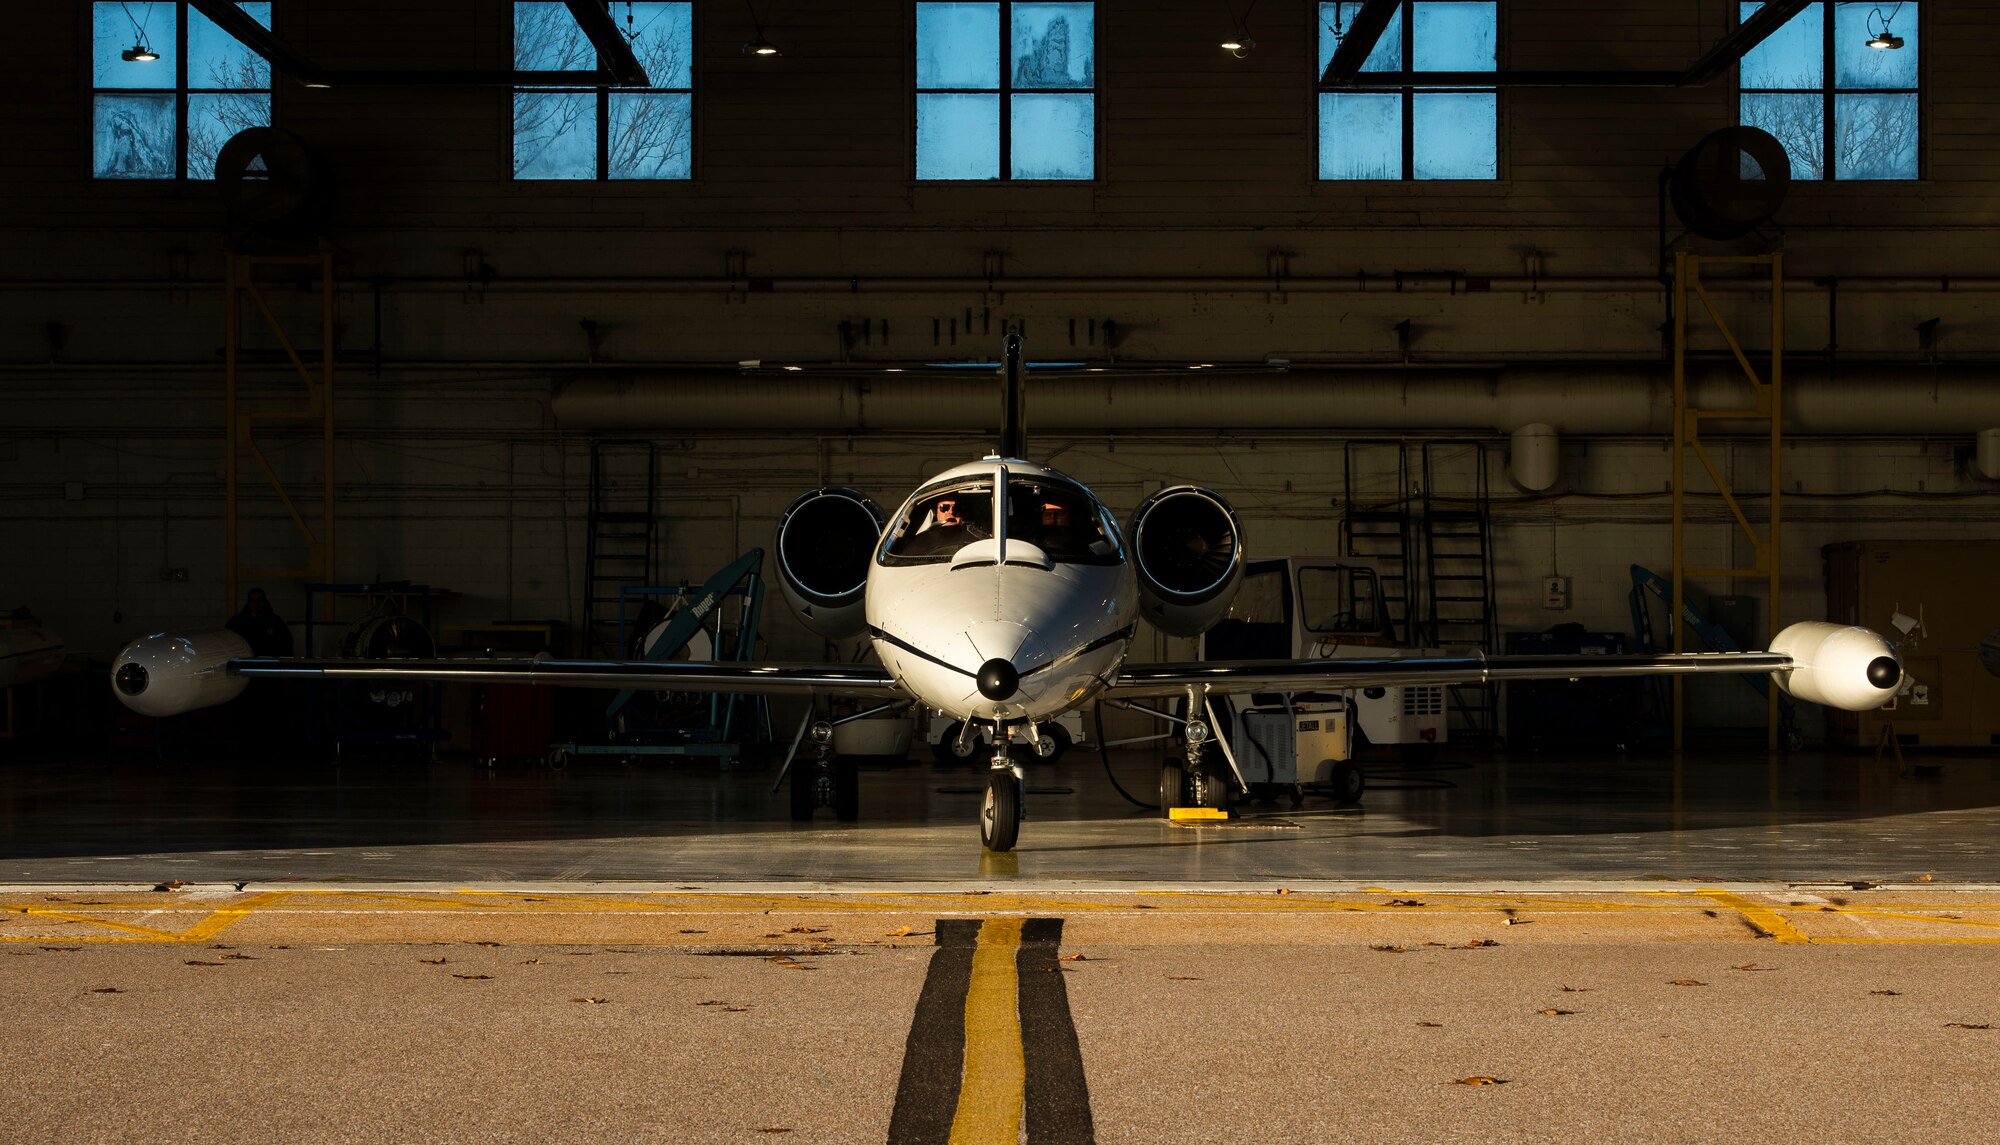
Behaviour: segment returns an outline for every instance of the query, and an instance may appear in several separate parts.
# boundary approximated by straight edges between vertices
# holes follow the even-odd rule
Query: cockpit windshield
[[[924,492],[912,502],[906,514],[892,527],[882,553],[886,564],[930,563],[946,560],[966,544],[994,536],[993,480],[980,477]]]
[[[1114,526],[1103,507],[1081,487],[1063,479],[1044,476],[1012,476],[1007,482],[1004,528],[1007,541],[1033,545],[1057,563],[1116,564],[1122,560]],[[969,543],[995,537],[994,482],[990,476],[955,481],[921,491],[887,533],[881,551],[881,563],[891,566],[944,562]]]
[[[1117,564],[1120,557],[1101,506],[1080,487],[1060,479],[1038,476],[1010,478],[1008,485],[1006,532],[1008,542],[1023,541],[1035,545],[1056,562],[1103,564]]]

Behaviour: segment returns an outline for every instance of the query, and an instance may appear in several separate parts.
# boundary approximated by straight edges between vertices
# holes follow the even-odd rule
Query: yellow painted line
[[[280,902],[289,896],[290,892],[269,892],[217,909],[201,922],[178,937],[180,941],[194,942],[205,941],[261,908]]]
[[[1845,908],[1837,912],[1841,914],[1906,920],[1956,926],[1965,926],[1987,928],[2000,928],[2000,922],[1990,922],[1876,909]],[[1956,909],[1939,907],[1938,909]]]
[[[1779,943],[1809,943],[1815,941],[1800,931],[1774,909],[1755,903],[1738,895],[1717,889],[1698,891],[1697,895],[1737,912],[1752,924],[1770,935]]]
[[[989,918],[982,925],[973,959],[965,1006],[965,1041],[962,1080],[950,1138],[951,1145],[1018,1145],[1025,1090],[1025,1057],[1019,1015],[1016,959],[1022,934],[1023,918]]]
[[[96,926],[125,932],[139,939],[155,941],[177,941],[179,934],[155,928],[132,925],[80,914],[35,908],[29,908],[21,912],[34,917],[44,917],[77,924]]]

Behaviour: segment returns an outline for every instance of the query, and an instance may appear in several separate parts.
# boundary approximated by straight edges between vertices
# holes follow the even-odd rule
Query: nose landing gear
[[[982,846],[989,852],[1000,853],[1011,851],[1017,842],[1024,813],[1024,781],[1023,770],[1010,751],[1012,727],[1004,727],[996,738],[979,819]]]

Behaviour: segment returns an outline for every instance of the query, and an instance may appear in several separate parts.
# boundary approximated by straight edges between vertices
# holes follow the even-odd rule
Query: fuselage
[[[1117,523],[1089,489],[1052,469],[1024,461],[992,457],[947,471],[922,485],[894,514],[876,547],[865,590],[865,616],[873,645],[883,665],[917,700],[959,719],[1042,722],[1088,702],[1120,666],[1128,653],[1139,612],[1136,579]]]

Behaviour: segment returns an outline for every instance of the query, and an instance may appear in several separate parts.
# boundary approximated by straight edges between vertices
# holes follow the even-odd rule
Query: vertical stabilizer
[[[1003,340],[1003,402],[1001,435],[998,452],[1001,457],[1021,459],[1025,457],[1025,401],[1023,387],[1023,337],[1018,333],[1008,333]]]

